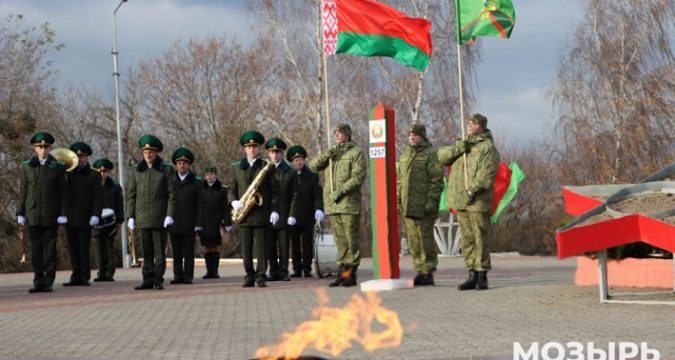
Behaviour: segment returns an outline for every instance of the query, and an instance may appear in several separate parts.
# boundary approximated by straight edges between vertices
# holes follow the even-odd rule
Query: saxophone
[[[274,167],[274,163],[270,162],[258,173],[251,183],[246,191],[239,200],[243,205],[243,207],[239,209],[232,209],[231,215],[233,223],[238,224],[242,223],[250,212],[255,206],[259,206],[263,204],[263,197],[258,191],[262,183],[266,177]]]

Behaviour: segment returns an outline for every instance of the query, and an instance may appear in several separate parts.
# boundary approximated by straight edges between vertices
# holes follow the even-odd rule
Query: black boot
[[[473,289],[476,287],[477,279],[477,272],[473,270],[470,270],[468,279],[457,287],[460,291],[466,290]]]
[[[348,276],[341,284],[341,286],[345,287],[349,287],[357,285],[357,274],[358,264],[357,266],[351,267],[350,266]]]
[[[422,274],[422,276],[420,280],[418,285],[421,286],[435,286],[435,282],[433,277],[433,273],[429,273],[425,274]]]
[[[413,284],[415,286],[421,285],[420,284],[421,279],[424,277],[424,274],[420,272],[419,272],[415,275],[414,279]]]
[[[211,270],[212,268],[212,263],[211,265],[212,260],[211,255],[213,253],[205,253],[204,255],[204,259],[205,263],[206,273],[202,278],[204,279],[208,279],[212,278]]]
[[[481,271],[476,273],[478,274],[477,278],[477,281],[475,287],[476,290],[484,290],[488,289],[487,271]]]
[[[220,278],[218,270],[220,258],[220,252],[214,252],[212,255],[212,265],[211,272],[212,278],[216,279]]]
[[[331,287],[336,287],[340,285],[345,279],[343,278],[344,274],[348,269],[347,267],[339,266],[337,270],[336,277],[328,286]]]

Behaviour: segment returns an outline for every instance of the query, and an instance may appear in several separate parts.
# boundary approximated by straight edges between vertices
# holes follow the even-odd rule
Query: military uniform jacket
[[[267,161],[257,158],[251,167],[246,157],[236,162],[231,165],[231,175],[228,193],[229,202],[240,199],[245,193],[251,183],[259,172],[267,165]],[[272,185],[272,178],[275,171],[271,171],[262,183],[258,192],[263,196],[263,204],[260,206],[254,206],[242,223],[238,226],[249,227],[255,227],[268,226],[271,211],[278,211],[276,205],[276,191]]]
[[[294,192],[293,182],[296,175],[295,169],[288,165],[287,161],[281,160],[274,171],[271,175],[272,179],[272,185],[277,194],[277,210],[279,214],[279,221],[274,226],[270,226],[274,229],[284,229],[288,228],[287,221],[289,214],[292,201],[295,193]]]
[[[466,155],[468,182],[468,190],[475,194],[472,202],[466,191],[464,181],[464,160],[463,153],[457,144],[439,149],[438,158],[442,165],[451,165],[447,189],[447,203],[449,208],[460,210],[479,212],[490,212],[494,195],[493,185],[500,157],[494,145],[492,135],[487,129],[485,133],[468,137]]]
[[[69,189],[69,203],[66,212],[68,219],[67,227],[86,228],[90,228],[89,221],[92,216],[101,216],[103,201],[103,191],[100,174],[94,170],[88,164],[82,167],[79,167],[68,173],[67,177]]]
[[[325,171],[324,198],[325,213],[329,215],[336,214],[359,214],[361,203],[361,188],[366,176],[366,162],[364,153],[352,141],[342,144],[337,144],[319,155],[310,162],[310,166],[313,170],[320,171],[326,169],[332,162],[332,179],[329,171]],[[337,203],[332,196],[337,197]],[[334,191],[335,195],[331,195]]]
[[[148,167],[145,161],[142,161],[132,169],[130,176],[130,182],[127,193],[127,218],[135,218],[137,228],[163,228],[164,224],[164,220],[166,216],[174,216],[175,202],[176,182],[173,168],[170,164],[164,163],[158,155],[153,162],[151,168]]]
[[[124,221],[124,211],[122,189],[120,185],[110,178],[108,177],[104,182],[102,186],[103,188],[102,192],[103,196],[103,209],[108,208],[113,210],[115,214],[115,219],[116,224],[122,224]],[[100,235],[100,229],[94,229],[92,233],[94,235]]]
[[[194,233],[195,226],[203,227],[203,206],[204,200],[203,183],[202,179],[197,177],[191,170],[181,182],[177,172],[174,172],[174,177],[177,185],[176,194],[176,205],[174,211],[174,223],[169,228],[169,233],[176,234],[187,234]]]
[[[65,167],[49,154],[44,165],[40,165],[37,155],[22,163],[20,171],[20,186],[19,203],[17,207],[17,214],[25,217],[27,226],[56,226],[58,216],[65,216],[68,203],[68,188]]]
[[[438,218],[438,209],[443,186],[443,169],[432,146],[427,140],[419,145],[410,146],[404,151],[399,160],[399,167],[397,175],[397,190],[399,209],[403,216],[416,219],[429,218],[433,219]]]
[[[323,210],[323,206],[322,189],[319,180],[318,174],[311,171],[305,166],[298,174],[296,170],[296,175],[293,181],[295,195],[290,210],[290,216],[295,217],[297,221],[296,226],[306,227],[314,225],[315,221],[315,210]]]
[[[228,201],[228,189],[222,185],[220,181],[216,180],[211,187],[207,182],[203,181],[204,192],[203,199],[203,228],[202,235],[206,238],[220,238],[220,230],[221,226],[228,226],[232,225],[231,216],[231,208]]]

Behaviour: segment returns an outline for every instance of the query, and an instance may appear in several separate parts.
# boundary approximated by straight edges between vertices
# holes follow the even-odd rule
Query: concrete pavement
[[[293,331],[302,321],[315,320],[312,311],[319,303],[316,289],[325,289],[332,306],[342,307],[356,294],[360,294],[358,288],[326,288],[329,279],[294,279],[290,282],[270,282],[267,288],[241,288],[243,269],[240,263],[220,265],[221,280],[202,280],[203,266],[195,270],[196,282],[192,285],[168,285],[173,273],[167,268],[166,289],[162,291],[136,291],[132,288],[141,281],[140,269],[118,269],[113,283],[93,283],[90,287],[62,287],[61,283],[67,281],[69,272],[58,272],[53,293],[27,294],[32,278],[30,273],[0,275],[0,359],[252,359],[260,346],[277,343],[283,331]],[[440,259],[435,286],[380,293],[383,307],[394,310],[399,316],[404,332],[401,347],[368,353],[358,343],[340,355],[340,359],[512,359],[514,342],[520,342],[526,349],[533,343],[578,341],[583,344],[593,342],[597,348],[606,349],[611,342],[647,342],[648,346],[659,351],[662,359],[675,359],[675,307],[666,305],[649,305],[600,304],[597,287],[577,287],[573,285],[575,259],[559,260],[548,257],[528,257],[511,254],[493,254],[493,271],[489,273],[490,290],[458,292],[455,286],[466,278],[462,257],[444,257]],[[371,259],[364,259],[359,270],[359,281],[371,278]],[[412,277],[411,258],[407,255],[401,259],[402,275]],[[307,350],[302,354],[331,358],[328,354]]]

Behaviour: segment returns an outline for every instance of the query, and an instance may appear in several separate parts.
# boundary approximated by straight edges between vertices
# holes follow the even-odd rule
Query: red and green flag
[[[515,23],[515,11],[511,0],[455,0],[457,19],[457,42],[461,44],[472,41],[479,36],[491,36],[496,37],[509,38]]]
[[[420,18],[412,18],[401,12],[385,4],[371,0],[322,0],[323,43],[325,55],[344,53],[365,56],[380,56],[391,57],[403,64],[424,71],[428,66],[432,51],[432,43],[430,34],[431,24],[428,20]]]

